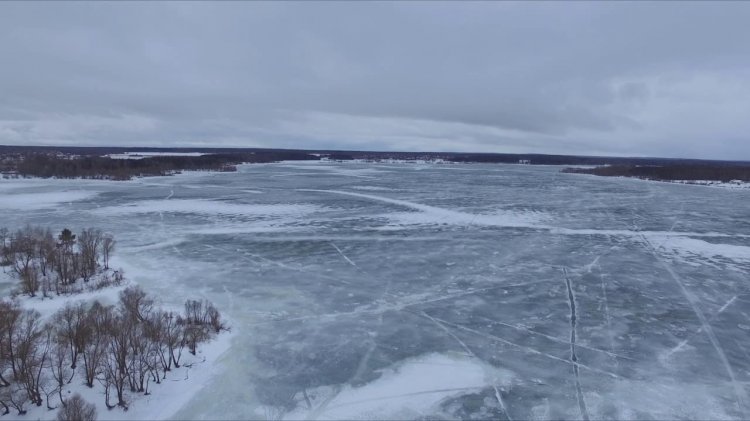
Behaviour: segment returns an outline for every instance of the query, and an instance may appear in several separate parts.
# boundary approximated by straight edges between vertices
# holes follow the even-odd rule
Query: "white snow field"
[[[750,191],[559,173],[560,167],[517,165],[459,165],[290,162],[241,166],[236,173],[194,173],[121,182],[74,180],[0,180],[0,225],[12,228],[28,223],[73,230],[93,226],[113,233],[118,240],[117,263],[131,281],[159,297],[164,306],[179,306],[188,298],[209,298],[231,320],[232,336],[208,349],[210,365],[193,368],[190,383],[174,381],[176,389],[132,405],[132,411],[103,413],[101,418],[248,419],[411,419],[415,418],[518,419],[750,419]],[[0,281],[5,294],[11,285]]]

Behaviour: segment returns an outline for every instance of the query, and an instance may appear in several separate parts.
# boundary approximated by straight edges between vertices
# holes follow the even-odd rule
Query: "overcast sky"
[[[457,2],[361,3],[119,2],[112,3],[2,2],[0,6],[0,145],[210,146],[548,153],[750,159],[750,3],[603,2],[461,3]]]

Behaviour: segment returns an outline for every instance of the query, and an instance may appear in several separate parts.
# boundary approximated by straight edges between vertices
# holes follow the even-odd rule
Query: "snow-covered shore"
[[[724,182],[709,180],[669,180],[665,182],[680,184],[695,185],[724,188],[733,189],[746,189],[750,188],[750,182],[744,182],[740,180],[733,180],[729,182]]]
[[[126,392],[127,410],[117,407],[109,410],[105,404],[104,387],[96,381],[91,389],[84,384],[81,374],[77,372],[70,383],[63,388],[62,395],[66,398],[78,393],[88,402],[96,405],[98,420],[163,420],[172,418],[176,413],[200,392],[220,370],[223,356],[230,347],[236,331],[232,329],[217,335],[207,342],[200,343],[195,356],[186,351],[182,353],[179,368],[173,367],[159,385],[151,381],[148,388],[148,394]],[[40,295],[33,297],[20,295],[16,298],[23,309],[35,310],[40,313],[43,321],[49,320],[53,314],[69,303],[100,301],[103,304],[116,304],[121,291],[136,284],[130,280],[119,285],[97,290],[45,298]],[[26,405],[27,414],[19,415],[13,410],[1,419],[36,420],[55,420],[60,404],[58,394],[53,392],[49,398],[50,410],[45,403],[40,406]],[[7,273],[0,273],[0,281],[5,284],[16,281]],[[162,306],[165,310],[180,310],[169,306]],[[226,320],[227,325],[232,326],[231,320]]]
[[[612,176],[605,176],[593,174],[581,173],[569,173],[567,174],[585,175],[583,176],[600,177],[634,180],[644,182],[661,183],[708,187],[716,188],[741,190],[750,189],[750,182],[746,182],[739,180],[732,180],[728,182],[725,182],[713,180],[661,180],[646,178],[626,176],[622,175]],[[572,168],[572,166],[564,166],[567,168]],[[583,167],[574,167],[578,169]]]

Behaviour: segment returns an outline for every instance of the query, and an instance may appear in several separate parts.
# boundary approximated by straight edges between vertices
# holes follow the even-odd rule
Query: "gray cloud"
[[[196,3],[52,3],[0,3],[0,143],[18,144],[248,146],[310,148],[433,150],[677,156],[716,158],[750,159],[750,86],[749,3],[728,3],[546,3],[369,3]]]

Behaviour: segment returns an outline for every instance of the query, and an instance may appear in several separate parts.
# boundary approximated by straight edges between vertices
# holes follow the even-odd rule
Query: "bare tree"
[[[28,393],[24,387],[20,383],[16,382],[6,388],[0,389],[0,392],[6,392],[4,393],[0,393],[0,396],[4,399],[3,404],[5,406],[9,406],[15,409],[19,415],[25,415],[27,412],[26,405],[29,401]]]
[[[46,277],[49,273],[54,265],[56,254],[56,244],[50,228],[44,229],[39,228],[36,230],[37,240],[36,244],[37,254],[37,258],[42,276]]]
[[[149,353],[151,357],[150,367],[153,373],[155,382],[160,383],[162,378],[166,377],[166,373],[171,370],[171,363],[170,350],[168,346],[168,341],[167,328],[169,313],[157,309],[144,324],[144,335],[149,341]],[[164,374],[161,378],[158,371],[159,366]]]
[[[43,370],[47,359],[49,347],[49,336],[46,328],[41,326],[41,316],[37,311],[27,310],[21,313],[20,321],[13,340],[14,356],[17,373],[16,379],[25,389],[29,400],[37,406],[41,406],[43,402],[41,394],[43,383],[46,379],[43,375]]]
[[[192,355],[196,355],[197,349],[198,344],[207,340],[211,337],[208,330],[207,325],[195,324],[185,324],[183,332],[183,343],[187,346],[189,351]]]
[[[53,321],[55,328],[58,342],[66,344],[70,354],[71,368],[75,370],[77,363],[78,357],[85,347],[92,334],[92,327],[87,312],[88,306],[83,301],[75,304],[68,303],[60,310],[54,314]]]
[[[208,317],[208,321],[209,325],[213,328],[214,332],[218,334],[220,331],[228,329],[225,324],[221,320],[221,316],[219,311],[215,308],[213,304],[209,303],[207,306],[206,311]]]
[[[0,300],[0,391],[10,386],[10,382],[3,377],[4,372],[11,366],[13,353],[12,344],[13,330],[17,319],[20,313],[20,309],[17,303],[4,300]],[[5,411],[7,411],[7,405],[3,404]]]
[[[117,397],[117,405],[127,409],[127,404],[124,393],[125,387],[129,379],[131,368],[129,356],[130,346],[130,342],[133,326],[133,321],[122,315],[116,315],[106,330],[107,334],[107,352],[102,364],[103,372],[103,378],[106,384],[114,387]]]
[[[104,267],[105,269],[109,269],[109,259],[115,248],[116,242],[111,234],[105,234],[102,239],[102,252]]]
[[[110,410],[116,407],[116,405],[110,403],[110,397],[111,399],[113,385],[116,383],[117,373],[116,365],[111,359],[109,355],[105,353],[102,363],[102,367],[97,379],[104,388],[105,402],[106,407]]]
[[[80,257],[79,272],[84,281],[87,282],[96,273],[102,239],[102,234],[100,230],[91,228],[82,230],[78,238],[78,246],[80,250]]]
[[[63,407],[61,407],[57,413],[57,421],[96,421],[97,417],[96,407],[92,404],[85,401],[80,395],[76,393],[71,397]]]
[[[62,391],[65,385],[72,380],[73,370],[70,369],[68,361],[69,357],[67,344],[58,340],[52,342],[49,358],[49,366],[54,386],[50,393],[57,392],[60,402],[64,407],[67,403],[63,398]]]
[[[112,307],[102,305],[96,300],[88,310],[86,323],[88,323],[93,332],[90,338],[86,343],[83,349],[82,355],[84,363],[84,370],[85,384],[89,387],[93,387],[93,383],[99,373],[102,366],[102,362],[106,355],[108,346],[108,339],[106,334],[110,326],[113,322],[113,312]]]
[[[0,412],[0,416],[6,415],[10,413],[10,385],[5,385],[7,386],[0,387],[0,407],[3,409]]]
[[[168,370],[173,363],[176,368],[180,367],[179,363],[185,343],[183,339],[184,337],[184,323],[179,315],[172,312],[166,312],[163,317],[163,332],[166,344],[168,348],[169,356]]]
[[[34,297],[39,289],[40,283],[39,271],[35,265],[31,265],[23,269],[23,270],[20,274],[21,286],[21,290],[24,294],[28,294],[30,297]]]
[[[57,249],[58,253],[55,260],[56,264],[56,270],[58,274],[59,281],[64,285],[74,282],[76,279],[74,248],[76,241],[76,236],[70,230],[65,228],[58,237]]]
[[[137,322],[144,322],[148,317],[153,308],[153,301],[139,286],[131,286],[122,291],[119,296],[120,306],[125,316],[132,319]]]
[[[36,241],[33,234],[33,230],[29,225],[23,229],[18,230],[15,235],[11,240],[7,254],[13,270],[17,278],[21,280],[21,287],[24,293],[34,296],[39,286],[38,277],[38,273],[36,269]]]
[[[194,300],[187,300],[184,305],[185,309],[185,320],[187,324],[203,324],[205,320],[204,319],[204,307],[202,301]]]
[[[0,333],[0,352],[3,358],[0,361],[0,381],[7,386],[10,384],[6,379],[2,378],[2,373],[8,364],[10,365],[14,379],[18,377],[19,373],[17,368],[15,355],[16,349],[15,342],[21,321],[22,311],[17,301],[8,301],[4,300],[0,302]]]
[[[0,249],[4,248],[6,246],[7,238],[8,240],[10,234],[9,230],[5,227],[1,228],[0,229]]]
[[[131,323],[135,322],[130,330],[129,345],[129,383],[131,392],[137,392],[148,393],[149,374],[153,371],[151,353],[152,349],[149,338],[146,334],[145,323],[138,323],[135,319],[130,319]]]

